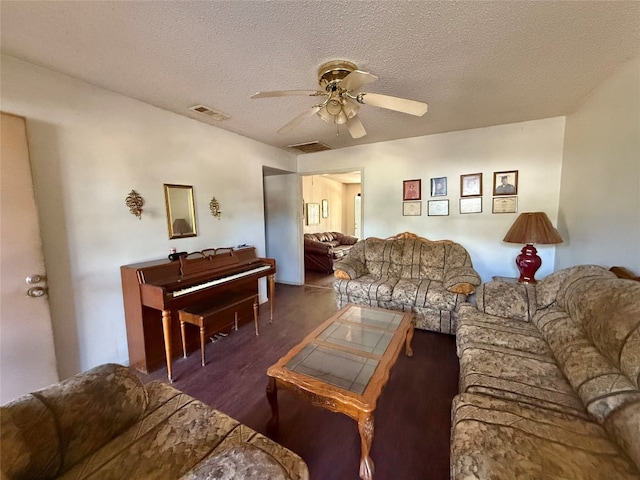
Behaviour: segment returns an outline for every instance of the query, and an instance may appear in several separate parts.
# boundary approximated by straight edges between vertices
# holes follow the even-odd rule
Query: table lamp
[[[537,282],[534,277],[536,272],[542,264],[541,258],[537,255],[537,251],[533,244],[553,244],[562,243],[563,241],[559,233],[552,225],[547,215],[543,212],[530,212],[520,214],[507,233],[503,240],[510,243],[525,244],[515,261],[520,273],[518,283],[536,284]]]

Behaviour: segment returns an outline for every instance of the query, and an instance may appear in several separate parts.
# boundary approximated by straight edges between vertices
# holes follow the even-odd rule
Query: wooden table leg
[[[267,398],[272,410],[272,416],[267,425],[267,433],[272,436],[277,436],[278,432],[279,420],[279,411],[277,395],[277,383],[275,377],[269,377],[269,380],[266,391]]]
[[[407,357],[411,357],[413,356],[413,352],[411,344],[413,339],[415,327],[414,325],[414,321],[412,319],[410,327],[407,333],[406,340],[406,344],[405,353]]]
[[[270,314],[270,324],[273,320],[273,316],[275,299],[274,290],[275,292],[275,275],[269,275],[268,278],[269,288],[269,292]]]
[[[368,412],[360,412],[358,420],[358,428],[361,439],[361,458],[359,474],[362,480],[372,480],[374,471],[374,465],[372,460],[369,455],[374,433],[374,422],[372,413]]]
[[[163,334],[165,346],[166,361],[167,371],[167,376],[170,383],[172,383],[172,362],[171,339],[171,310],[163,310],[162,314]]]

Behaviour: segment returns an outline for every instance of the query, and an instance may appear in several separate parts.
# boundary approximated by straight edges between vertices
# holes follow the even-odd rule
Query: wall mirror
[[[197,235],[194,204],[193,190],[192,186],[168,184],[164,184],[165,199],[167,214],[167,220],[169,235],[169,239],[192,237]]]

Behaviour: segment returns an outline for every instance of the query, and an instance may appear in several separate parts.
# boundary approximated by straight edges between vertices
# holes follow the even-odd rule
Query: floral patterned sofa
[[[461,305],[456,340],[460,366],[460,393],[454,400],[452,408],[451,480],[490,479],[494,480],[531,479],[612,479],[623,480],[640,480],[640,282],[618,278],[606,269],[591,265],[582,265],[555,272],[536,285],[521,285],[498,280],[482,285],[476,292],[477,305]]]
[[[1,479],[140,479],[175,480],[256,478],[308,480],[307,465],[295,454],[222,413],[161,382],[151,382],[145,386],[129,368],[114,364],[106,364],[18,399],[1,407]]]
[[[446,333],[455,334],[458,308],[481,282],[480,277],[473,267],[469,254],[461,245],[448,240],[432,241],[407,232],[387,239],[369,238],[357,242],[346,257],[334,263],[334,285],[338,309],[350,303],[369,305],[389,309],[414,312],[417,328]]]

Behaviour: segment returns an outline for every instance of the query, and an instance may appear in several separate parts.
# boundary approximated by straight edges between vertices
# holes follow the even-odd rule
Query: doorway
[[[303,210],[305,214],[309,211],[319,210],[321,215],[312,217],[303,215],[302,226],[302,234],[314,234],[328,232],[338,232],[359,238],[362,231],[362,211],[361,204],[362,170],[351,170],[344,172],[323,172],[301,175]],[[322,271],[317,271],[317,268],[304,268],[305,285],[324,288],[333,288],[334,278],[332,272]],[[305,244],[302,238],[301,245]]]

